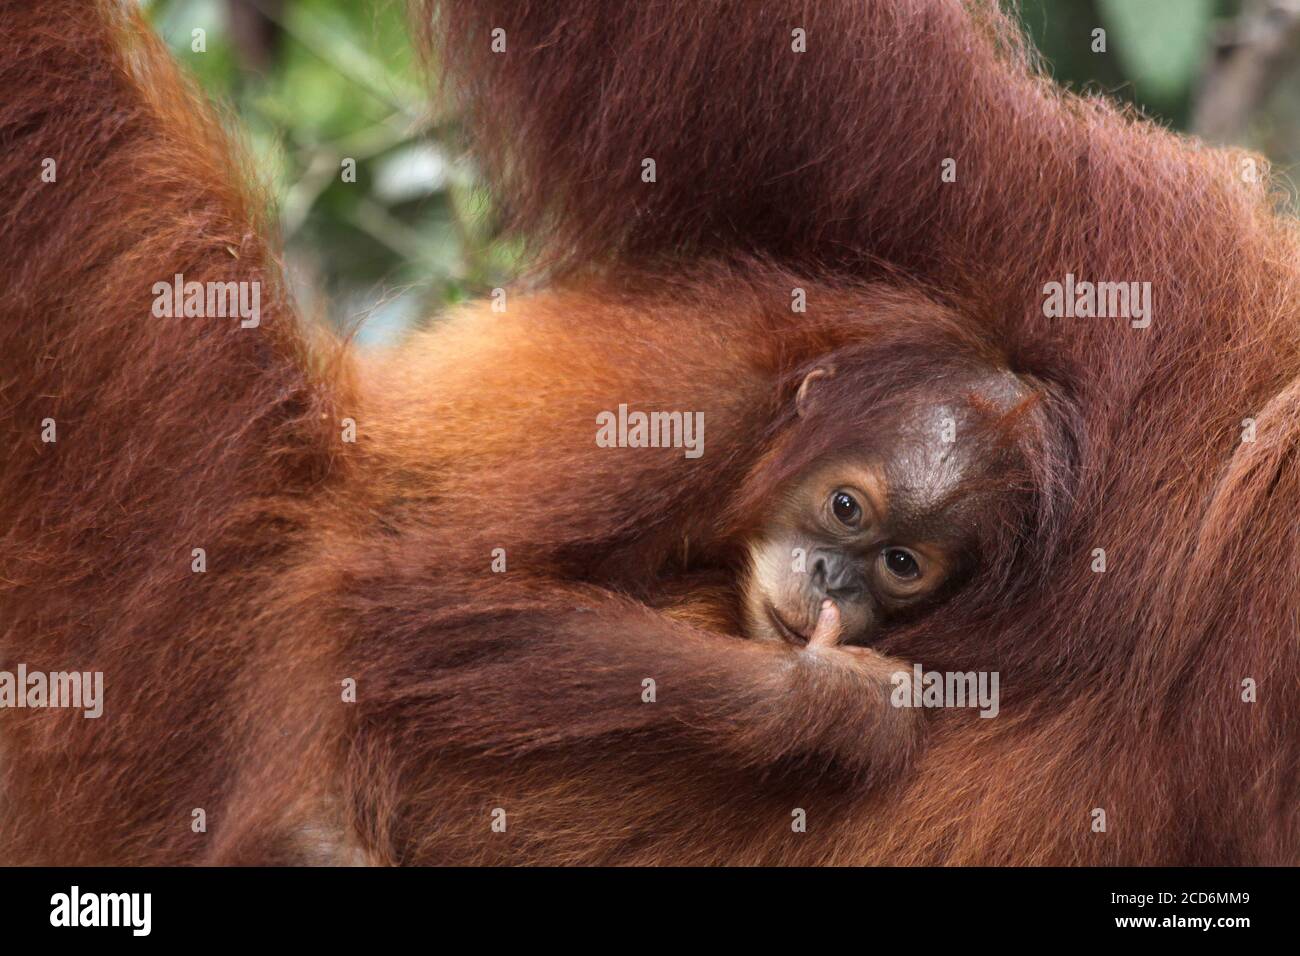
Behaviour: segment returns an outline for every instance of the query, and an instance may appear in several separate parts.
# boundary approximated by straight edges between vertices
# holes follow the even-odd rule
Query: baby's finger
[[[841,636],[841,627],[842,623],[837,605],[832,601],[828,599],[823,601],[817,623],[809,640],[809,647],[832,647],[839,644]]]

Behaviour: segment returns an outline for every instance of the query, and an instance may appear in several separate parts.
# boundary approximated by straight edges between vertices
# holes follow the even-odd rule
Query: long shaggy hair
[[[1011,21],[990,2],[465,0],[415,4],[417,32],[467,112],[477,152],[518,232],[530,239],[553,282],[500,315],[471,306],[391,354],[357,355],[307,329],[287,301],[260,199],[213,117],[146,29],[115,0],[0,1],[0,429],[0,669],[103,670],[105,717],[51,710],[0,710],[0,862],[1296,863],[1299,857],[1300,526],[1297,246],[1294,222],[1277,211],[1262,159],[1177,137],[1102,101],[1065,95],[1038,74]],[[1038,453],[1034,486],[1050,498],[1031,584],[974,613],[959,601],[889,638],[888,652],[931,668],[1001,672],[1001,716],[929,713],[887,774],[867,745],[877,718],[863,672],[816,666],[658,610],[676,579],[729,566],[720,517],[761,455],[798,371],[829,351],[907,332],[939,357],[956,341],[1046,385],[1062,440]],[[617,406],[705,412],[707,450],[596,448],[594,415]],[[186,279],[261,282],[262,322],[154,317],[151,288],[180,272]],[[1152,283],[1154,314],[1147,329],[1117,318],[1044,318],[1043,287],[1066,279]],[[793,808],[807,811],[808,833],[790,832]],[[794,288],[807,292],[808,314],[790,311]]]

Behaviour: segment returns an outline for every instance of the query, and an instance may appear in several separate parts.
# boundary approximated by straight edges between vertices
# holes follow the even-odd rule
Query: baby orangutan
[[[1032,487],[1026,442],[1042,430],[1036,391],[1017,375],[971,362],[915,371],[905,380],[885,381],[884,371],[850,354],[822,362],[804,375],[791,411],[774,425],[771,448],[751,474],[735,513],[755,516],[738,531],[743,554],[738,615],[746,636],[787,642],[795,647],[862,649],[888,628],[911,621],[941,604],[974,576],[1008,579],[1015,538],[1029,517],[1025,490]]]
[[[734,651],[734,662],[697,660],[683,678],[708,706],[684,708],[675,716],[682,726],[706,727],[718,739],[733,734],[747,760],[796,753],[866,776],[877,784],[899,779],[924,741],[926,717],[916,709],[892,706],[895,675],[926,659],[903,660],[883,649],[907,646],[908,624],[923,616],[945,614],[955,636],[963,622],[1007,602],[1042,562],[1038,541],[1050,548],[1061,517],[1073,454],[1068,403],[1048,385],[1005,369],[1005,362],[978,352],[939,357],[934,351],[878,342],[845,348],[791,374],[757,457],[719,522],[719,547],[669,584],[662,609],[669,618],[718,635],[741,635],[750,653]],[[695,654],[721,645],[685,641],[680,652]],[[713,718],[730,707],[738,714],[727,723]],[[763,694],[780,693],[779,706]],[[949,630],[939,622],[930,632]]]

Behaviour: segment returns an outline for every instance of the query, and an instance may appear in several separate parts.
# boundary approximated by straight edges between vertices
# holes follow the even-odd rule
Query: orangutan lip
[[[771,604],[766,604],[766,611],[769,618],[784,640],[796,646],[806,645],[808,641],[807,637],[788,625]]]

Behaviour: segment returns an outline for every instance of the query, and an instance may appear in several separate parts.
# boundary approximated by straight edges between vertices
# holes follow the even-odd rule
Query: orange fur
[[[556,272],[549,291],[512,299],[506,316],[470,307],[391,354],[364,357],[309,338],[286,299],[259,201],[212,118],[147,31],[113,2],[3,0],[0,39],[0,396],[0,667],[103,669],[107,712],[98,722],[63,711],[0,711],[0,862],[1295,863],[1300,859],[1297,782],[1300,534],[1295,525],[1297,243],[1293,221],[1276,213],[1266,183],[1242,182],[1238,155],[1181,139],[1096,102],[1065,96],[1036,74],[1009,21],[989,4],[942,0],[794,3],[447,2],[436,28],[455,86],[472,106],[479,148],[502,196]],[[895,638],[889,653],[939,669],[1002,672],[1002,716],[928,713],[904,782],[880,787],[862,754],[872,726],[853,670],[816,665],[656,611],[681,576],[728,560],[719,520],[806,364],[840,346],[893,341],[982,356],[1051,384],[1075,438],[1064,507],[1036,525],[1041,565],[1004,600],[950,608]],[[1095,280],[1152,280],[1158,312],[1149,330],[1110,320],[1042,318],[1041,286],[1070,273]],[[622,403],[706,413],[706,454],[595,447],[594,414]],[[263,282],[263,323],[152,317],[150,288],[173,275]],[[512,52],[494,59],[485,36],[504,27]],[[790,27],[807,27],[809,53],[789,53]],[[791,808],[808,810],[809,833],[790,832]],[[794,286],[808,290],[808,315],[789,311]],[[207,549],[209,572],[190,573],[191,548]],[[1109,832],[1090,832],[1091,808],[1107,808]],[[657,157],[659,182],[639,182],[645,155]],[[1258,681],[1259,703],[1240,702],[1241,678]],[[939,161],[958,158],[958,182],[941,182]],[[659,702],[641,703],[642,678],[657,678]],[[1258,441],[1238,441],[1242,418],[1257,419]],[[358,444],[339,440],[342,418],[357,420]],[[506,548],[508,573],[489,572],[494,547]],[[345,677],[359,681],[356,705],[339,700]],[[42,158],[58,160],[57,183],[40,181]],[[508,832],[490,831],[492,808],[507,809]],[[39,442],[45,417],[58,422],[58,443]],[[1109,556],[1105,575],[1088,568],[1096,547]],[[202,807],[210,831],[192,832],[191,810]]]

